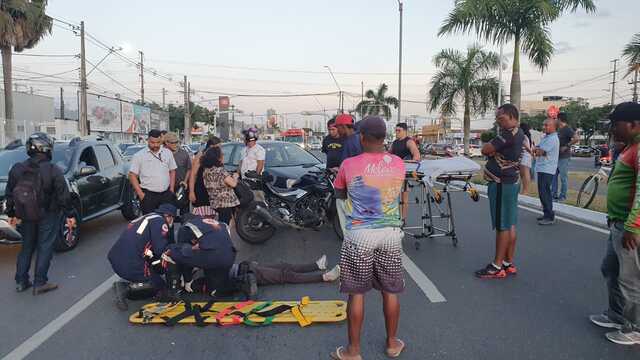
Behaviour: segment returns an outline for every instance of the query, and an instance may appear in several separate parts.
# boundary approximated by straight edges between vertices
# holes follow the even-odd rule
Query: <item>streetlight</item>
[[[399,26],[399,66],[398,83],[399,81],[398,88],[398,122],[401,122],[401,109],[402,99],[401,95],[402,79],[402,42],[403,38],[402,34],[403,28],[403,4],[402,0],[397,0],[399,7],[399,20],[400,18]]]
[[[339,91],[339,108],[341,113],[345,112],[344,111],[343,104],[343,94],[341,89],[330,67],[325,65],[324,67],[328,70],[336,85]]]

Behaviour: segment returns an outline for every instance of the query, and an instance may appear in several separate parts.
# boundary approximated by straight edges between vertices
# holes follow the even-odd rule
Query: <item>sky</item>
[[[193,90],[192,101],[211,108],[217,105],[217,97],[222,94],[321,94],[338,92],[338,88],[325,66],[331,68],[341,89],[350,94],[345,97],[345,109],[353,109],[360,99],[361,83],[365,90],[377,88],[382,82],[389,86],[388,95],[398,96],[398,37],[399,17],[397,0],[344,0],[304,1],[282,0],[190,1],[180,2],[165,0],[58,1],[51,0],[47,12],[54,18],[76,25],[84,20],[86,30],[92,37],[86,44],[87,61],[96,65],[108,52],[97,43],[120,48],[119,53],[135,61],[139,58],[139,50],[144,52],[145,66],[159,74],[145,73],[145,100],[161,103],[163,87],[167,90],[167,103],[184,103],[179,83],[186,74]],[[537,100],[545,94],[588,98],[592,104],[598,105],[610,102],[610,77],[604,75],[612,71],[612,59],[619,58],[623,47],[640,28],[637,19],[640,9],[640,0],[595,0],[598,10],[596,14],[566,14],[551,27],[556,53],[543,75],[522,56],[523,99]],[[438,29],[453,6],[453,0],[406,0],[404,6],[402,100],[402,116],[416,116],[420,125],[438,117],[437,112],[429,113],[424,103],[430,80],[436,70],[431,60],[436,53],[445,48],[462,49],[478,41],[475,34],[437,37]],[[14,78],[30,79],[17,82],[22,92],[33,88],[36,94],[59,97],[59,86],[64,86],[66,105],[75,108],[79,60],[70,56],[19,56],[14,56]],[[269,107],[286,116],[288,124],[320,126],[326,114],[334,114],[338,106],[338,96],[333,94],[310,97],[280,98],[232,97],[231,102],[243,112],[236,119],[261,121]],[[140,81],[136,66],[111,53],[88,77],[90,92],[135,100],[139,98]],[[55,55],[74,55],[80,52],[80,40],[63,21],[56,21],[52,34],[24,54]],[[514,44],[506,44],[504,50],[506,66],[503,75],[503,83],[508,92]],[[631,99],[631,88],[626,77],[617,84],[616,102]],[[491,122],[476,120],[472,127],[481,128]],[[488,50],[499,52],[498,46],[480,43]],[[318,113],[314,116],[302,116],[302,112]],[[34,73],[57,76],[32,79],[41,76]]]

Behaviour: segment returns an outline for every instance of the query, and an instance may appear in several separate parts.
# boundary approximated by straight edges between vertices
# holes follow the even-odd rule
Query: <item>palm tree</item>
[[[630,73],[635,72],[634,84],[633,101],[638,103],[638,74],[640,71],[640,33],[636,33],[633,37],[630,43],[626,45],[623,51],[623,56],[626,60],[628,64],[628,71],[626,75],[627,77]]]
[[[13,0],[9,1],[0,1],[0,49],[2,58],[4,85],[5,107],[5,136],[8,142],[16,138],[16,125],[13,119],[12,76],[12,51],[20,52],[34,47],[45,36],[51,33],[53,20],[45,12],[48,0]]]
[[[467,50],[466,54],[454,49],[445,49],[435,56],[433,62],[439,70],[433,77],[431,81],[432,86],[429,92],[429,107],[431,111],[439,108],[444,117],[455,115],[458,105],[462,104],[464,108],[464,153],[469,154],[469,146],[470,124],[472,114],[484,114],[488,110],[496,105],[499,85],[497,77],[491,75],[500,65],[500,60],[498,54],[484,51],[479,45],[472,45]]]
[[[550,32],[550,25],[565,12],[575,12],[579,7],[591,13],[596,10],[593,0],[456,0],[454,8],[448,16],[439,31],[439,35],[450,34],[458,32],[466,33],[475,31],[480,39],[496,44],[502,44],[514,40],[514,55],[510,93],[511,103],[520,108],[521,98],[520,63],[520,51],[528,56],[531,62],[542,72],[547,68],[554,52],[554,48]]]
[[[391,118],[391,110],[390,105],[397,109],[399,104],[398,99],[391,96],[386,96],[386,92],[388,91],[388,86],[383,82],[376,91],[370,89],[366,91],[365,96],[366,99],[358,103],[355,110],[363,117],[366,115],[381,115],[388,120]]]

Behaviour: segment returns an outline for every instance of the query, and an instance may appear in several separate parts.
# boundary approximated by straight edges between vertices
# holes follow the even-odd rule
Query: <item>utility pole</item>
[[[615,104],[615,89],[616,83],[617,65],[618,59],[615,59],[611,61],[614,65],[614,69],[612,73],[613,75],[613,79],[611,85],[612,85],[611,96],[611,105],[614,106]]]
[[[639,78],[640,64],[636,66],[634,78],[633,97],[633,102],[638,103],[638,86]]]
[[[139,51],[140,57],[140,74],[141,88],[140,92],[142,105],[143,103],[143,106],[145,102],[144,91],[144,65],[143,60],[144,62],[144,53],[141,51]]]
[[[65,118],[65,111],[64,96],[63,98],[64,92],[64,90],[61,86],[60,88],[60,118],[63,119]]]
[[[164,87],[162,90],[162,108],[165,109],[166,107],[165,108],[166,102],[166,97],[165,97],[167,93],[166,89]]]
[[[398,83],[399,81],[398,88],[398,122],[402,122],[401,116],[402,96],[402,45],[403,35],[402,37],[403,31],[403,4],[402,0],[398,0],[399,8],[400,21],[399,22],[399,66]]]
[[[88,136],[87,97],[87,90],[86,67],[85,39],[84,21],[81,21],[80,26],[81,48],[80,56],[81,60],[80,69],[80,107],[79,130],[81,136]]]
[[[187,145],[191,143],[191,125],[190,102],[190,85],[187,80],[187,76],[185,74],[184,79],[184,103],[185,101],[184,110],[184,141]]]

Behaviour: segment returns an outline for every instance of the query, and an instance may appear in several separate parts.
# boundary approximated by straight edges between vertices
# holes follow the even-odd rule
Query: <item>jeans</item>
[[[23,238],[22,243],[22,249],[18,255],[17,260],[15,279],[16,283],[25,284],[29,283],[29,271],[33,254],[37,251],[34,273],[34,286],[40,286],[44,284],[48,281],[47,275],[54,249],[54,245],[56,238],[59,234],[60,221],[62,221],[62,214],[58,212],[49,212],[38,222],[23,222],[20,226],[20,232]]]
[[[537,183],[539,196],[543,209],[543,214],[545,219],[553,220],[555,218],[555,214],[553,210],[552,187],[552,182],[554,178],[554,175],[546,173],[538,172],[538,179]]]
[[[558,161],[558,169],[556,174],[553,179],[552,186],[552,190],[553,198],[557,198],[563,200],[565,200],[567,196],[568,182],[568,174],[570,158],[560,158]],[[560,194],[558,194],[558,177],[561,184],[560,190]]]
[[[623,237],[625,230],[622,222],[613,222],[610,226],[610,235],[607,247],[607,251],[603,261],[601,269],[604,276],[607,281],[609,300],[609,306],[606,313],[612,320],[623,324],[623,332],[640,331],[640,249],[630,250],[623,249]]]

